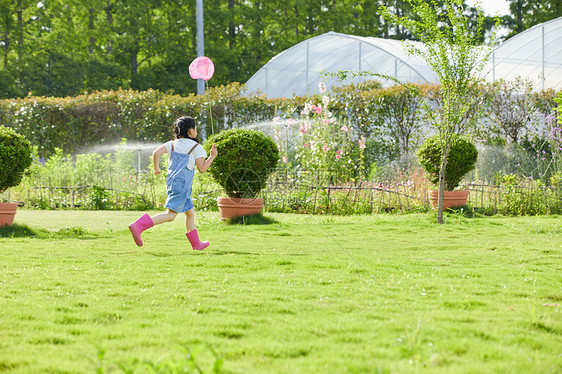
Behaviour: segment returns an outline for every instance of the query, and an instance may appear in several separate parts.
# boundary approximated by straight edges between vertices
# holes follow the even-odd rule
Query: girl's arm
[[[157,175],[161,173],[161,171],[159,165],[160,160],[161,156],[168,152],[167,151],[166,146],[162,145],[154,151],[152,157],[155,175]]]
[[[218,153],[217,152],[215,144],[214,143],[210,151],[210,155],[208,159],[204,160],[203,156],[195,160],[196,165],[199,172],[201,173],[205,173],[211,165]]]

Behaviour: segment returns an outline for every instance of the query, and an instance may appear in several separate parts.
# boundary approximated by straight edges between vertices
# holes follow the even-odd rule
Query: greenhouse
[[[488,75],[488,80],[492,81],[502,79],[510,81],[520,77],[531,82],[534,90],[542,90],[550,88],[557,90],[562,89],[562,17],[537,25],[511,38],[494,49],[492,53],[487,67]]]
[[[251,77],[246,84],[249,93],[262,93],[269,97],[289,97],[295,94],[300,96],[317,93],[319,82],[325,82],[328,89],[333,86],[354,83],[374,78],[370,77],[361,77],[349,78],[340,83],[336,77],[323,76],[322,72],[335,73],[341,70],[378,73],[391,76],[402,82],[431,83],[438,83],[437,77],[424,61],[417,57],[411,56],[405,51],[406,43],[396,40],[347,35],[333,32],[329,32],[304,41],[286,50],[273,58]],[[383,84],[387,86],[395,84],[392,80],[383,80]],[[419,48],[423,47],[420,43],[410,42]]]
[[[401,82],[428,83],[440,83],[432,69],[421,58],[409,55],[406,48],[409,43],[420,49],[424,46],[416,42],[409,42],[371,37],[363,37],[329,32],[301,42],[274,57],[252,76],[245,85],[249,94],[264,94],[268,97],[290,97],[296,94],[300,96],[318,93],[318,83],[325,82],[327,88],[373,79],[380,79],[385,87],[395,84],[393,80],[366,76],[359,76],[340,81],[335,77],[322,73],[336,73],[341,70],[345,71],[368,72],[389,76]],[[535,26],[517,35],[496,47],[492,52],[485,70],[487,80],[492,81],[501,79],[510,80],[520,77],[531,82],[535,90],[552,88],[558,90],[562,89],[562,17]]]

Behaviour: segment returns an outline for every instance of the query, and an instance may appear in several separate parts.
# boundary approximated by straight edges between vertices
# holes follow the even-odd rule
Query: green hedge
[[[20,99],[0,100],[0,124],[13,128],[39,148],[39,155],[46,157],[54,153],[57,147],[68,153],[76,153],[88,147],[116,143],[125,138],[131,142],[162,142],[170,139],[173,120],[180,116],[190,115],[197,119],[200,129],[209,136],[222,130],[270,120],[274,117],[298,118],[306,102],[321,102],[321,95],[273,99],[260,96],[247,97],[243,95],[244,86],[238,83],[208,89],[204,96],[189,95],[185,96],[173,95],[154,90],[142,91],[125,90],[93,92],[74,97],[59,98],[30,96]],[[336,118],[345,120],[367,138],[382,138],[389,133],[383,128],[384,106],[381,95],[402,95],[399,91],[392,92],[380,87],[378,81],[340,87],[331,94],[331,110]],[[212,118],[209,109],[210,104],[212,108]],[[211,130],[211,117],[213,125]]]
[[[183,97],[150,90],[141,92],[128,90],[94,92],[74,97],[61,98],[45,97],[32,97],[0,101],[0,123],[12,128],[29,139],[32,144],[38,146],[40,156],[50,156],[58,147],[69,153],[76,153],[90,146],[116,143],[125,137],[128,141],[161,142],[171,139],[173,120],[182,115],[190,115],[197,119],[200,128],[211,135],[209,105],[212,101],[212,116],[215,133],[223,129],[241,126],[250,123],[269,120],[276,115],[276,108],[286,109],[288,100],[259,97],[247,98],[240,95],[241,85],[233,84],[228,86],[213,89],[203,96],[192,95]]]
[[[275,99],[258,96],[246,97],[243,93],[244,85],[236,83],[230,85],[210,88],[203,96],[190,95],[186,96],[173,95],[154,90],[142,91],[125,90],[93,92],[74,97],[59,98],[30,96],[22,99],[0,100],[0,124],[10,127],[26,137],[34,145],[39,147],[39,155],[48,158],[58,147],[68,153],[77,153],[88,147],[116,143],[125,138],[131,142],[164,142],[172,137],[172,123],[179,116],[190,115],[197,119],[200,131],[209,135],[225,129],[242,127],[248,124],[271,121],[273,117],[299,118],[305,103],[322,103],[321,95]],[[400,87],[382,88],[377,81],[339,87],[331,93],[329,109],[335,117],[356,129],[355,134],[381,145],[383,149],[398,150],[405,153],[423,137],[422,127],[424,119],[418,112],[422,101],[435,100],[439,95],[439,86],[426,84],[420,85],[419,95],[414,95]],[[542,103],[540,111],[546,111],[555,106],[553,92],[546,92],[538,95],[536,101]],[[213,130],[210,125],[210,105],[212,109]],[[486,129],[487,136],[492,133],[490,129]]]

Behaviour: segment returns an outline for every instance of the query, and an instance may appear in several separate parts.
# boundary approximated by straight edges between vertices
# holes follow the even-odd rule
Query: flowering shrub
[[[287,125],[298,127],[299,137],[295,151],[295,159],[301,169],[309,171],[326,171],[331,172],[338,170],[340,175],[345,179],[364,177],[365,166],[364,159],[364,150],[366,146],[366,137],[358,135],[356,129],[347,121],[336,118],[330,109],[332,101],[329,96],[323,95],[317,99],[315,96],[312,101],[306,102],[300,113],[300,119]],[[325,85],[320,82],[319,89],[322,94],[325,90]]]

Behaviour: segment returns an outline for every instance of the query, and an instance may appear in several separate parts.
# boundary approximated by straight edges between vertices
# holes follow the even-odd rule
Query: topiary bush
[[[21,182],[24,171],[31,165],[32,159],[31,155],[32,149],[30,142],[24,137],[13,130],[0,125],[0,193],[5,192],[8,188],[16,186]]]
[[[218,154],[209,171],[218,184],[222,186],[228,196],[232,198],[255,198],[265,186],[268,177],[275,169],[279,161],[279,151],[274,141],[259,131],[244,129],[230,129],[209,137],[205,144],[205,149],[209,154],[212,143],[216,144]]]
[[[478,152],[474,144],[470,140],[454,134],[451,140],[451,146],[447,161],[445,177],[445,190],[451,191],[458,187],[464,175],[474,169],[478,156]],[[429,180],[437,186],[439,183],[439,175],[441,163],[442,149],[438,135],[426,139],[417,152],[417,157],[419,162],[425,171]]]

